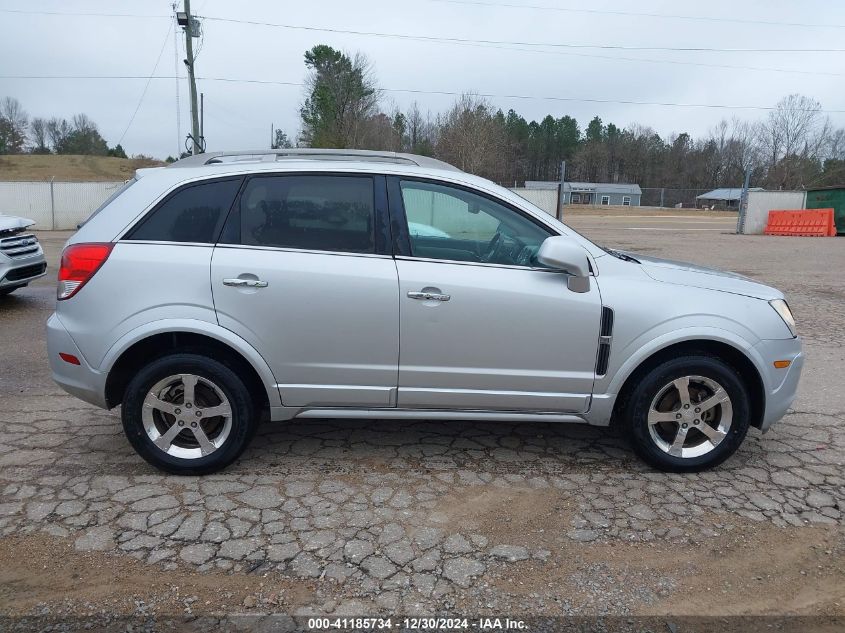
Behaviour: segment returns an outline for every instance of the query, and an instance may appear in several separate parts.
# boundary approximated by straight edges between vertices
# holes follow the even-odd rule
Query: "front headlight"
[[[777,299],[769,302],[770,304],[782,319],[789,329],[793,337],[797,337],[796,327],[794,318],[788,305],[784,299]]]

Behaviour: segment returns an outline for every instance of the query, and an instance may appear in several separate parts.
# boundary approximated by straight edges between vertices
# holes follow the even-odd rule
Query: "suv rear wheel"
[[[696,472],[718,465],[732,455],[743,441],[750,423],[750,399],[743,380],[731,366],[717,358],[703,355],[693,355],[667,361],[650,370],[635,388],[625,408],[624,423],[636,453],[647,462],[658,469],[671,472]]]
[[[248,389],[236,373],[222,363],[200,355],[183,353],[166,356],[151,363],[140,370],[127,387],[122,406],[122,417],[125,434],[134,448],[146,461],[160,469],[174,474],[191,475],[207,474],[221,470],[236,460],[246,447],[257,427],[254,405]]]

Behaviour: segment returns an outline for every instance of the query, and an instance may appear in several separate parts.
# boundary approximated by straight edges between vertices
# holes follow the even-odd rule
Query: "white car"
[[[274,422],[297,418],[454,420],[584,423],[605,427],[616,419],[641,457],[663,470],[696,471],[720,463],[735,451],[752,425],[764,431],[785,414],[795,394],[804,357],[791,314],[781,292],[738,275],[603,249],[510,191],[431,158],[392,153],[296,149],[262,152],[201,154],[162,168],[139,171],[137,179],[94,215],[69,240],[62,255],[56,312],[48,321],[48,351],[55,380],[71,394],[105,408],[121,405],[125,434],[141,456],[166,472],[200,474],[222,469],[244,451],[263,412]]]
[[[36,223],[30,219],[0,214],[0,296],[6,295],[27,285],[45,274],[47,266],[43,251],[35,235],[25,232],[27,228],[32,226]]]

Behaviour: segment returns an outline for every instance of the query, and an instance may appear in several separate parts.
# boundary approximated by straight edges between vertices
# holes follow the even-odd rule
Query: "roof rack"
[[[218,164],[227,164],[245,162],[273,162],[285,160],[362,161],[411,165],[456,171],[461,171],[456,167],[443,161],[428,157],[405,153],[386,151],[343,149],[329,149],[298,148],[292,149],[217,151],[190,156],[172,163],[169,167],[194,167]]]

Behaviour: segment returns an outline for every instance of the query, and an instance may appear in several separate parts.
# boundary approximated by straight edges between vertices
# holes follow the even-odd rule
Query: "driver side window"
[[[481,196],[451,186],[415,181],[401,181],[401,190],[409,231],[412,255],[419,258],[536,267],[543,267],[536,259],[536,254],[542,242],[552,234],[512,209]]]

